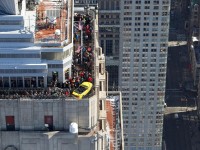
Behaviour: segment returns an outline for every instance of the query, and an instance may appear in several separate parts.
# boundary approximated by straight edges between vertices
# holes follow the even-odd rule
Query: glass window
[[[3,77],[3,81],[4,87],[9,87],[9,77]]]
[[[17,86],[17,82],[16,77],[11,77],[10,79],[11,83],[11,87],[16,87]]]
[[[3,87],[3,79],[4,78],[0,77],[0,87]]]
[[[101,46],[104,53],[104,40],[101,40]]]
[[[23,87],[23,81],[22,77],[17,77],[17,87]]]
[[[26,87],[31,87],[31,81],[30,77],[24,77],[25,88]]]
[[[6,127],[8,131],[14,131],[15,129],[15,121],[14,116],[7,116],[5,117],[6,123]]]
[[[44,121],[45,127],[48,129],[46,130],[53,131],[54,127],[53,126],[53,116],[44,116]]]
[[[44,87],[44,77],[38,77],[38,87]]]
[[[113,41],[111,40],[106,40],[106,56],[111,56],[112,55],[113,45]]]

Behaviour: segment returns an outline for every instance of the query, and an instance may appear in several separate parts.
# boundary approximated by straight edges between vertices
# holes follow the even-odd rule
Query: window
[[[119,40],[115,40],[115,53],[118,54],[119,54]]]
[[[119,1],[116,1],[116,10],[119,10],[120,9],[119,5],[120,7]]]
[[[15,129],[15,123],[14,116],[7,116],[5,117],[6,121],[6,129],[9,131],[14,131]]]
[[[157,12],[153,12],[154,17],[155,16],[160,14]]]
[[[144,12],[144,15],[150,15],[150,12]]]
[[[31,42],[34,40],[30,38],[2,38],[1,37],[0,42]]]
[[[54,128],[53,123],[53,116],[44,116],[44,121],[45,127],[48,129],[46,130],[53,131]]]
[[[143,3],[147,4],[150,4],[150,1],[148,0]]]
[[[141,12],[135,12],[135,15],[141,15]]]
[[[141,4],[141,1],[136,1],[136,4]]]
[[[106,10],[109,10],[109,1],[107,1],[106,4]]]
[[[136,6],[135,9],[141,9],[141,7],[140,6]]]
[[[157,10],[159,9],[159,6],[154,6],[154,9]]]
[[[111,56],[112,54],[113,45],[113,41],[111,40],[106,40],[106,56]]]
[[[101,45],[103,51],[104,49],[104,40],[101,40]]]

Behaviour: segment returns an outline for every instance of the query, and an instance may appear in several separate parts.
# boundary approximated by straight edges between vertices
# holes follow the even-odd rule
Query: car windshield
[[[75,92],[80,94],[84,92],[86,89],[87,88],[83,86],[79,86],[75,91]]]

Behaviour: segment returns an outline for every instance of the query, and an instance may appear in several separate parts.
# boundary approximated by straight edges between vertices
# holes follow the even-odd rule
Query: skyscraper
[[[119,82],[122,93],[123,111],[125,142],[125,150],[161,150],[162,136],[165,89],[166,75],[167,60],[168,38],[169,20],[170,0],[125,0],[121,2],[121,19],[120,52]]]
[[[121,5],[120,4],[120,0],[100,0],[98,1],[99,15],[99,36],[100,44],[104,53],[106,56],[106,70],[108,71],[109,77],[108,84],[109,86],[109,90],[117,90],[118,88],[118,77],[119,61],[119,51],[120,31],[120,13],[121,13],[120,9]]]
[[[20,149],[35,150],[105,150],[109,145],[109,135],[106,131],[106,100],[107,90],[105,64],[105,57],[99,44],[98,39],[98,16],[97,10],[90,8],[84,9],[80,9],[74,13],[73,0],[42,0],[37,3],[31,3],[26,9],[26,0],[8,0],[10,1],[0,0],[0,63],[0,149],[7,150],[16,150]]]

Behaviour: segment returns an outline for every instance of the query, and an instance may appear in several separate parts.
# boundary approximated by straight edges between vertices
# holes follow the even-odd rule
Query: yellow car
[[[79,87],[72,92],[72,95],[76,97],[77,99],[81,99],[89,93],[93,85],[92,83],[88,82],[83,82]]]

